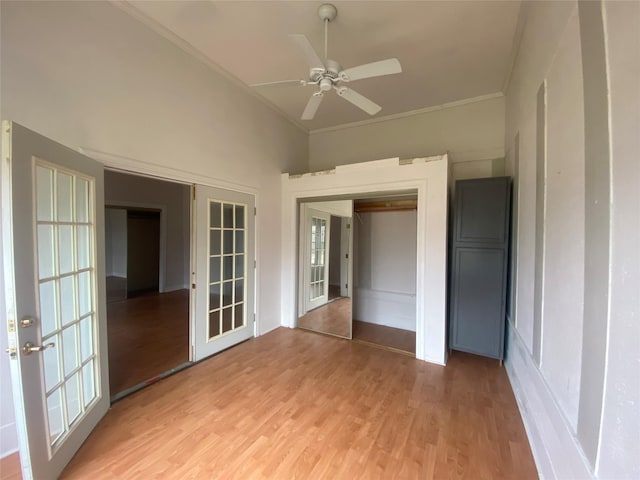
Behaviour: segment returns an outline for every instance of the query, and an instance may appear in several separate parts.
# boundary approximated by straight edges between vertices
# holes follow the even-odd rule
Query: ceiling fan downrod
[[[337,9],[334,5],[330,4],[321,4],[318,9],[318,13],[319,17],[323,20],[324,24],[324,53],[325,61],[328,60],[328,23],[335,19],[337,15]]]

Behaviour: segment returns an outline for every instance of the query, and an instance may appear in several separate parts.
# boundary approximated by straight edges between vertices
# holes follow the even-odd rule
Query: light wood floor
[[[504,369],[495,361],[455,351],[446,367],[429,364],[403,355],[354,342],[297,329],[282,328],[246,342],[115,403],[63,473],[62,479],[144,479],[155,478],[188,479],[240,478],[307,479],[383,479],[408,478],[530,479],[538,477],[519,413]]]
[[[19,453],[16,453],[11,455],[4,458],[0,459],[0,480],[22,480],[20,461]]]
[[[350,337],[351,331],[352,303],[352,299],[348,297],[342,297],[308,312],[298,319],[298,327],[344,337]]]
[[[416,337],[415,332],[391,327],[364,322],[357,320],[353,320],[353,339],[367,342],[382,346],[400,350],[415,355]]]
[[[119,301],[107,303],[110,391],[114,395],[163,373],[188,361],[189,335],[189,290],[179,290],[162,294],[154,293]]]

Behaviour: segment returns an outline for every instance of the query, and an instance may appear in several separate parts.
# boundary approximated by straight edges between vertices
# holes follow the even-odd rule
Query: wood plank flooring
[[[352,303],[352,299],[348,297],[343,297],[328,303],[320,307],[313,309],[298,319],[298,327],[344,337],[350,337],[351,331]]]
[[[504,369],[495,361],[454,351],[446,367],[429,364],[406,356],[350,341],[296,329],[279,328],[263,336],[248,341],[115,403],[63,473],[62,479],[140,479],[159,478],[182,479],[262,479],[375,479],[408,478],[533,479],[537,474],[518,409]]]
[[[0,480],[22,480],[20,461],[19,453],[15,453],[4,458],[0,459]]]
[[[353,320],[353,339],[367,342],[382,346],[400,350],[415,355],[416,337],[415,332],[381,325],[374,324],[357,320]]]
[[[110,390],[112,396],[138,384],[152,378],[188,361],[189,337],[189,290],[179,290],[162,294],[154,293],[119,301],[107,303]]]

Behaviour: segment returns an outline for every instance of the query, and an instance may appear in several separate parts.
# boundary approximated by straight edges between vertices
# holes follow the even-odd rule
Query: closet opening
[[[353,329],[352,339],[373,344],[415,356],[416,348],[416,295],[417,231],[417,195],[397,195],[393,196],[358,199],[354,201],[354,260]]]

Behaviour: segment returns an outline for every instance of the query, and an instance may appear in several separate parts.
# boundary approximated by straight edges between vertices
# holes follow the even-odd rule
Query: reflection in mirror
[[[299,276],[298,327],[346,338],[352,338],[352,289],[350,280],[352,273],[352,219],[353,203],[350,199],[341,201],[307,202],[300,204]]]

